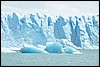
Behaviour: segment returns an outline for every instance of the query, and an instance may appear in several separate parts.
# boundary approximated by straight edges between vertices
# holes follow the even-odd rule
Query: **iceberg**
[[[75,48],[68,46],[66,47],[64,52],[70,54],[82,54],[82,52],[80,52],[80,51],[75,49]]]
[[[25,53],[48,53],[48,52],[40,48],[38,48],[32,45],[28,45],[26,46],[21,48],[20,51],[20,52]]]
[[[45,50],[50,53],[61,53],[62,51],[62,45],[60,43],[56,42],[48,42],[47,41]]]

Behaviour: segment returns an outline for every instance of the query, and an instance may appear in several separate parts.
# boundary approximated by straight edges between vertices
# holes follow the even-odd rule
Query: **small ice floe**
[[[32,45],[29,45],[22,47],[20,51],[20,52],[25,53],[48,53],[48,52],[40,48],[36,47]]]
[[[95,46],[93,45],[94,50],[95,49],[99,49],[99,46]]]
[[[17,52],[10,49],[11,48],[1,47],[1,48],[1,52],[4,53],[15,53]]]
[[[79,51],[72,47],[68,46],[67,45],[64,51],[65,53],[72,54],[81,54],[83,53]]]

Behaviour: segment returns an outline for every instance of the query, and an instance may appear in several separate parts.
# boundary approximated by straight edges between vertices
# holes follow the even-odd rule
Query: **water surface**
[[[1,53],[1,66],[99,66],[99,50],[79,50],[82,51],[82,54],[73,54],[59,53],[51,53],[47,54],[45,53],[46,54],[40,53],[18,53],[20,52],[14,53]]]

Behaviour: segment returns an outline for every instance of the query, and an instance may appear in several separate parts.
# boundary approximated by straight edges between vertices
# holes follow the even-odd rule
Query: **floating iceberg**
[[[25,53],[48,53],[48,52],[44,50],[31,45],[32,46],[29,45],[25,47],[22,47],[20,50],[20,52]]]
[[[66,47],[64,52],[70,54],[81,54],[83,53],[79,51],[72,47],[68,46]]]
[[[50,53],[61,53],[62,51],[62,45],[60,43],[54,42],[48,42],[47,41],[45,50]]]

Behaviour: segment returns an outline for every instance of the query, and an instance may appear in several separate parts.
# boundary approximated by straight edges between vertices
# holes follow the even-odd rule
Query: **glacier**
[[[62,52],[66,52],[67,54],[67,51],[71,51],[70,49],[74,50],[83,49],[99,49],[99,16],[94,15],[88,16],[68,16],[64,17],[60,15],[61,16],[56,16],[54,17],[46,15],[45,15],[38,13],[26,13],[26,14],[14,12],[12,13],[8,13],[2,12],[1,15],[1,47],[2,47],[1,51],[3,52],[7,49],[2,49],[5,48],[19,48],[23,47],[24,44],[34,45],[32,46],[37,47],[35,50],[38,48],[40,49],[47,50],[47,52],[54,53],[59,53],[59,49]],[[50,50],[51,48],[55,50],[54,51]],[[59,42],[59,46],[54,46],[58,44]],[[51,43],[48,45],[46,44]],[[72,48],[67,48],[70,47]]]

